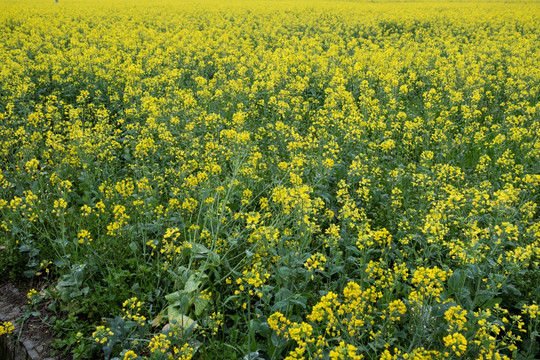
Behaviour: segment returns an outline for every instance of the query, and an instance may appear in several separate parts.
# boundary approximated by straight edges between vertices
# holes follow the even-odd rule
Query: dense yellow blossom
[[[4,335],[8,335],[12,333],[14,329],[14,327],[12,323],[10,322],[2,322],[4,323],[0,324],[0,336]]]
[[[537,337],[540,278],[540,118],[540,9],[537,1],[444,1],[214,0],[0,1],[0,277],[32,276],[41,289],[28,292],[29,314],[37,314],[40,300],[57,309],[58,342],[82,357],[104,352],[106,357],[132,359],[247,358],[249,354],[277,359],[432,359],[455,358],[501,359],[538,357]],[[12,331],[10,324],[1,325],[0,334]]]

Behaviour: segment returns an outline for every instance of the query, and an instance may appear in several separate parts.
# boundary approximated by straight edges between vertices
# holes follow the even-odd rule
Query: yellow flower
[[[86,230],[82,229],[81,229],[78,234],[78,240],[79,244],[88,244],[92,242],[91,234]]]
[[[34,305],[38,303],[41,299],[41,298],[38,292],[34,289],[30,289],[28,293],[27,294],[28,304],[30,305]]]
[[[539,311],[539,306],[536,304],[534,303],[530,305],[523,305],[523,307],[522,311],[524,314],[528,314],[531,319],[534,319],[538,317]]]
[[[326,263],[326,257],[322,254],[320,253],[316,253],[309,258],[308,258],[304,264],[304,267],[306,267],[308,271],[312,271],[317,270],[324,271],[324,266]]]
[[[457,305],[450,308],[445,312],[444,316],[449,325],[451,330],[460,331],[463,329],[467,321],[466,316],[467,312],[459,305]]]
[[[0,324],[0,336],[4,335],[8,335],[12,333],[14,329],[14,327],[12,323],[10,322],[2,322],[4,323]]]
[[[452,351],[458,356],[460,356],[464,354],[464,353],[467,349],[467,341],[465,337],[461,334],[459,333],[452,333],[454,334],[450,334],[443,338],[444,343],[446,347],[451,347]]]
[[[128,350],[128,351],[124,353],[124,355],[123,360],[133,360],[137,358],[137,354],[133,351],[132,350]]]

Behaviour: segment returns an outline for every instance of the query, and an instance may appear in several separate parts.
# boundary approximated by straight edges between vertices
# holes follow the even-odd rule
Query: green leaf
[[[305,297],[301,296],[295,296],[295,297],[290,299],[290,302],[294,304],[299,305],[303,308],[306,308],[307,299]]]
[[[493,307],[496,304],[500,304],[500,303],[502,300],[502,298],[492,298],[484,303],[481,307],[485,309],[489,309]]]
[[[169,306],[168,311],[168,316],[169,322],[174,321],[176,321],[182,328],[186,329],[190,327],[196,328],[197,326],[196,321],[183,314],[177,307]]]
[[[196,297],[194,301],[195,309],[195,315],[197,316],[201,315],[207,306],[208,306],[209,302],[208,300],[199,296],[197,297]]]
[[[198,276],[194,274],[192,274],[189,278],[185,285],[184,290],[185,292],[190,293],[196,290],[198,290],[197,289],[201,283],[201,281],[197,280]]]
[[[287,308],[289,305],[290,301],[288,300],[277,301],[271,308],[272,313],[273,312],[280,311],[280,312]]]
[[[165,295],[165,299],[170,303],[168,304],[172,304],[176,302],[180,301],[181,296],[180,291],[176,291],[176,292]]]
[[[159,313],[152,321],[152,326],[154,327],[158,326],[163,323],[164,323],[167,317],[165,314]]]
[[[53,261],[53,264],[59,268],[62,268],[68,265],[69,264],[67,260],[63,258],[60,258]]]
[[[450,289],[453,293],[455,293],[460,290],[463,284],[463,273],[459,270],[455,270],[448,280],[448,284]]]

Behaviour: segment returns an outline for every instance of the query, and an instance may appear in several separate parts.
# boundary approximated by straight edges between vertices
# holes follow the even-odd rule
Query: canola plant
[[[540,5],[536,1],[434,2],[340,1],[234,1],[114,0],[0,1],[0,275],[6,278],[28,277],[41,286],[28,292],[29,308],[50,312],[58,349],[77,358],[140,359],[530,359],[539,357],[540,247],[539,197],[540,181]],[[0,329],[2,337],[13,328],[6,322]]]

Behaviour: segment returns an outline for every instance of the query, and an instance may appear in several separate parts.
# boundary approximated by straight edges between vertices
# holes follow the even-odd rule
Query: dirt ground
[[[26,293],[31,289],[33,284],[13,283],[0,280],[0,322],[9,321],[15,326],[15,330],[11,336],[11,343],[4,342],[10,349],[17,352],[16,356],[7,354],[7,359],[24,359],[23,354],[26,351],[26,359],[37,360],[66,360],[68,357],[56,354],[51,345],[54,339],[51,327],[43,323],[39,317],[31,316],[23,321],[24,315],[27,310],[27,300]],[[39,309],[42,317],[47,313],[47,309],[43,307]]]

